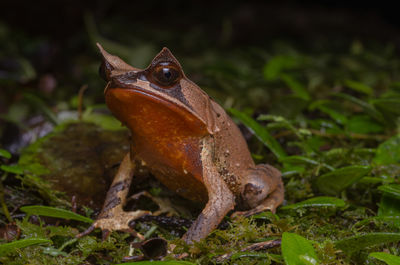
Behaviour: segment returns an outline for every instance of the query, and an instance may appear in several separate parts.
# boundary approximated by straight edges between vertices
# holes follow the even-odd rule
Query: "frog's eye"
[[[181,77],[181,73],[178,68],[172,65],[164,64],[158,64],[160,65],[156,66],[152,73],[152,79],[159,85],[163,87],[170,87],[174,85]]]

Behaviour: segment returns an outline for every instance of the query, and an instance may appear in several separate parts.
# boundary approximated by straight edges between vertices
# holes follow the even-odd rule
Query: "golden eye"
[[[152,74],[152,76],[155,82],[164,87],[170,87],[174,85],[180,79],[181,75],[180,71],[174,66],[170,65],[158,65],[154,70]]]

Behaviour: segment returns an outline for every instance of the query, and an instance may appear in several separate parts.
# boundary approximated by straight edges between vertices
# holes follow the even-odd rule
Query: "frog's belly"
[[[202,165],[200,155],[200,151],[201,147],[197,138],[183,138],[168,139],[168,141],[158,140],[144,141],[141,137],[142,141],[135,143],[135,140],[132,145],[132,153],[135,158],[144,162],[146,166],[155,177],[169,189],[186,198],[194,201],[207,202],[208,198],[206,189],[203,183],[202,172]]]
[[[194,201],[202,202],[206,203],[208,200],[207,192],[204,184],[189,172],[183,175],[176,171],[169,168],[163,167],[157,167],[159,168],[152,169],[151,172],[155,177],[169,189],[175,192],[179,195],[187,199]]]

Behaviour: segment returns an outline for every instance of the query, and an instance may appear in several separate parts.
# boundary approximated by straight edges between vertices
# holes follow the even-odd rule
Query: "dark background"
[[[48,37],[55,41],[63,42],[67,41],[82,31],[84,14],[88,12],[93,13],[97,22],[115,19],[128,23],[124,26],[127,32],[133,33],[137,30],[134,25],[139,25],[167,30],[188,31],[198,27],[203,27],[207,29],[207,38],[217,38],[224,20],[231,19],[233,27],[234,43],[258,43],[262,40],[279,37],[294,38],[306,42],[311,39],[324,37],[333,40],[337,36],[399,41],[399,22],[397,8],[385,1],[290,1],[286,0],[278,1],[123,1],[82,1],[63,1],[2,1],[0,12],[0,20],[17,30],[21,30],[31,35]]]
[[[115,1],[108,0],[98,1],[17,1],[3,1],[0,5],[0,22],[4,24],[10,32],[20,32],[26,37],[41,40],[40,48],[24,49],[23,55],[32,60],[38,73],[57,72],[65,73],[71,62],[71,55],[86,51],[93,52],[93,43],[89,42],[84,20],[86,15],[93,17],[99,31],[104,37],[122,43],[129,43],[128,39],[137,39],[149,41],[160,47],[167,46],[174,50],[189,53],[195,53],[200,49],[238,47],[245,45],[262,46],[268,44],[271,40],[282,39],[294,41],[297,46],[315,50],[324,50],[328,45],[330,49],[343,49],[350,41],[359,40],[372,44],[376,42],[390,42],[400,47],[400,21],[395,7],[383,1],[290,1],[286,0],[276,1]],[[17,46],[26,41],[13,36],[8,44]],[[188,35],[201,36],[202,42],[191,43]],[[7,53],[3,43],[0,48]],[[175,34],[164,34],[171,31]]]
[[[59,60],[68,60],[70,52],[79,52],[88,48],[84,20],[85,14],[92,15],[101,33],[108,38],[122,42],[128,37],[132,38],[136,36],[154,41],[160,46],[167,46],[172,48],[181,49],[185,40],[178,34],[168,38],[160,38],[159,32],[168,32],[202,34],[205,40],[203,46],[199,45],[195,48],[202,49],[217,45],[227,47],[245,45],[263,45],[276,38],[295,40],[300,45],[314,49],[324,49],[324,45],[342,47],[343,39],[368,41],[391,42],[400,45],[400,21],[397,10],[394,6],[385,1],[292,1],[288,0],[274,1],[158,1],[113,1],[109,0],[95,1],[26,1],[17,0],[13,1],[3,1],[0,5],[0,21],[13,31],[21,31],[29,37],[45,39],[50,47],[43,47],[40,54],[32,54],[28,56],[47,57],[43,65],[36,65],[44,70],[60,66]],[[230,39],[225,41],[220,38]]]

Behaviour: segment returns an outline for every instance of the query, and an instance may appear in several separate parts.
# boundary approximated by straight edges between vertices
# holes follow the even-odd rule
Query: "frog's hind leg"
[[[77,237],[81,237],[90,233],[96,228],[100,228],[103,233],[103,237],[107,236],[112,231],[118,230],[135,233],[129,226],[129,222],[150,213],[148,211],[138,210],[137,211],[125,212],[123,209],[135,169],[135,165],[131,160],[129,152],[124,158],[112,183],[110,188],[107,193],[101,212],[94,223],[85,231],[77,235]]]
[[[235,202],[234,196],[227,185],[222,178],[215,167],[212,162],[212,156],[206,148],[202,149],[203,177],[203,181],[208,193],[208,202],[203,210],[196,220],[188,230],[182,239],[188,244],[198,241],[206,237],[211,231],[215,229],[227,213],[234,208]]]
[[[255,179],[260,180],[265,187],[263,191],[265,194],[263,199],[257,202],[254,200],[250,206],[250,210],[244,211],[239,211],[235,212],[232,216],[242,215],[245,216],[250,216],[268,210],[275,213],[276,209],[284,200],[284,186],[282,181],[281,172],[275,168],[270,165],[265,164],[261,164],[256,166],[255,170],[256,172]],[[252,194],[251,190],[252,184],[247,187],[249,188],[247,196],[248,196],[247,200],[251,202]],[[244,191],[246,192],[247,185],[245,185]],[[242,195],[243,198],[247,195]]]
[[[208,202],[205,207],[196,220],[189,229],[183,237],[183,239],[188,245],[196,241],[199,241],[207,236],[211,231],[215,229],[229,211],[233,209],[235,204],[234,197],[232,193],[224,181],[220,179],[218,175],[214,175],[215,179],[211,182],[211,178],[204,181],[207,188],[209,198]]]

